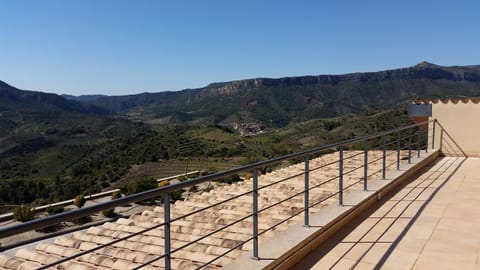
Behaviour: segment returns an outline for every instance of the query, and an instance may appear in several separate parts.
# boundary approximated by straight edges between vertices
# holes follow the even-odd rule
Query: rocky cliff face
[[[276,79],[264,78],[251,79],[239,81],[235,81],[226,83],[215,83],[203,88],[217,93],[215,94],[229,94],[244,89],[257,89],[263,87],[286,87],[290,86],[327,85],[333,85],[344,82],[375,82],[393,80],[422,79],[430,79],[435,80],[442,79],[458,81],[480,81],[480,66],[444,67],[426,62],[422,62],[412,67],[377,72],[355,73],[340,75],[326,75],[312,76],[288,77]]]
[[[444,67],[426,62],[422,62],[412,67],[377,72],[355,73],[340,75],[326,75],[312,76],[288,77],[276,79],[266,78],[260,78],[243,80],[220,83],[213,83],[203,88],[193,90],[195,94],[187,102],[192,103],[194,99],[200,99],[208,96],[223,95],[232,95],[241,91],[251,91],[260,90],[264,88],[299,88],[329,86],[335,86],[341,84],[348,84],[383,83],[391,81],[412,80],[439,80],[475,82],[480,82],[480,66],[464,66]]]

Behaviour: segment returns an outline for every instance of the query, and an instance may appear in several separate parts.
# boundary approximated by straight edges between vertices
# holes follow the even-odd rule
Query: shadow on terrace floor
[[[439,159],[427,167],[409,182],[400,187],[388,197],[382,199],[383,203],[365,213],[307,256],[292,269],[376,269],[387,268],[385,262],[391,257],[392,253],[419,218],[440,190],[446,185],[468,158],[462,157],[448,157]],[[405,269],[411,269],[415,261],[409,264],[405,264]],[[418,242],[423,241],[424,235],[418,235]],[[430,236],[435,228],[431,226]],[[394,267],[391,269],[399,269]]]

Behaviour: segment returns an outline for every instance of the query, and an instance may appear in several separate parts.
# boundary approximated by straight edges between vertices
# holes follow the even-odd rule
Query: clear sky
[[[209,83],[259,77],[278,77],[303,75],[336,74],[363,71],[372,71],[411,66],[424,60],[442,65],[463,65],[480,64],[480,1],[404,0],[329,0],[193,0],[189,1],[177,0],[132,0],[128,1],[116,0],[0,0],[0,79],[19,88],[67,94],[99,94],[118,95],[202,87]]]

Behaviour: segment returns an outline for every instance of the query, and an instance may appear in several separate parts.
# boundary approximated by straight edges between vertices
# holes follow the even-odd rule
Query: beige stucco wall
[[[461,154],[463,150],[468,156],[480,156],[480,103],[475,103],[471,100],[459,100],[455,101],[449,100],[447,102],[437,101],[436,103],[432,103],[432,117],[429,119],[437,119],[439,124],[444,127],[445,133],[441,135],[440,128],[436,128],[435,137],[435,148],[441,147],[442,151],[448,154],[457,155]],[[442,141],[439,140],[443,137]]]

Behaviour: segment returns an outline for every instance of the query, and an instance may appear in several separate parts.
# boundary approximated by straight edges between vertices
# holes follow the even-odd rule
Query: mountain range
[[[25,128],[33,120],[35,128],[30,127],[32,132],[45,133],[52,124],[39,128],[37,124],[46,118],[52,123],[51,114],[61,115],[60,119],[77,119],[87,115],[86,119],[112,124],[119,119],[133,120],[151,124],[173,124],[216,125],[232,127],[239,131],[243,129],[266,130],[285,126],[293,122],[301,122],[319,118],[329,118],[353,113],[354,114],[395,107],[400,108],[407,102],[415,98],[428,98],[454,96],[480,96],[480,66],[453,66],[447,67],[423,62],[411,67],[375,72],[312,76],[288,77],[276,79],[260,78],[218,83],[213,83],[203,88],[164,92],[119,96],[94,95],[84,96],[59,95],[39,92],[21,90],[0,81],[0,150],[6,149],[5,142],[12,143],[12,136],[18,136],[29,132]],[[105,131],[100,123],[95,128],[97,134]],[[63,121],[64,128],[68,121]],[[81,126],[83,121],[76,123]]]
[[[339,116],[348,113],[357,113],[375,109],[388,108],[392,106],[400,106],[411,99],[420,97],[425,98],[451,96],[480,96],[480,66],[453,66],[447,67],[423,62],[411,67],[377,72],[356,73],[341,75],[329,75],[290,77],[276,79],[260,78],[210,84],[206,87],[172,92],[147,93],[123,96],[82,96],[76,97],[68,96],[67,98],[106,112],[110,115],[114,115],[156,123],[178,123],[215,124],[232,126],[247,122],[261,123],[268,126],[281,127],[293,121],[305,121],[311,119]]]
[[[71,198],[77,194],[96,191],[125,183],[126,175],[139,166],[157,168],[169,161],[181,161],[190,158],[205,159],[208,165],[210,157],[227,158],[241,162],[251,162],[371,132],[376,132],[409,123],[410,119],[403,113],[404,104],[412,99],[457,96],[480,96],[480,66],[456,66],[446,67],[423,62],[412,67],[376,72],[278,78],[280,79],[260,78],[211,84],[202,88],[177,91],[118,96],[95,95],[85,96],[67,96],[18,89],[0,80],[0,205],[28,203],[41,198],[51,202]],[[178,170],[169,173],[178,174],[186,169],[183,165]],[[150,177],[162,177],[163,171]],[[248,137],[238,135],[258,135]]]

